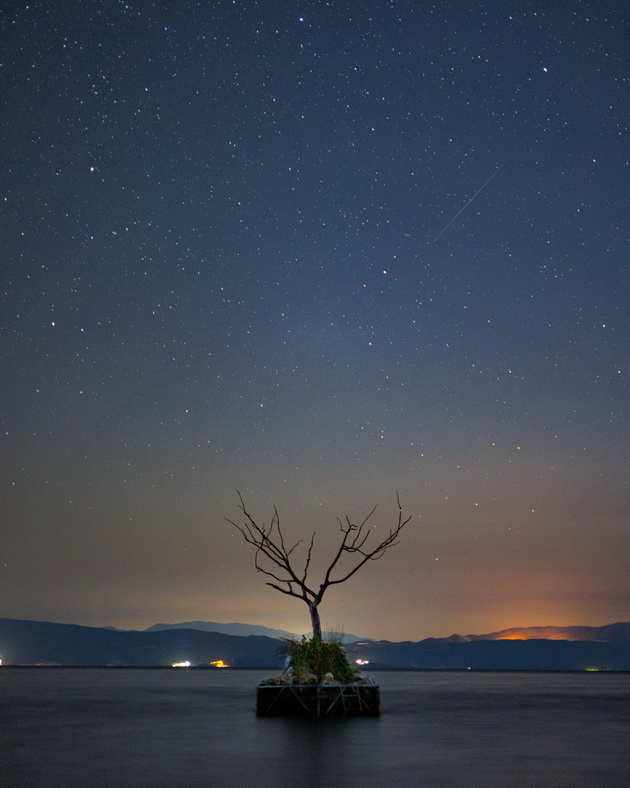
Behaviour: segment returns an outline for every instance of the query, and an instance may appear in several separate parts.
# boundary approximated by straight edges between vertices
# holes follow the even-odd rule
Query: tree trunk
[[[309,607],[311,617],[313,638],[322,639],[321,625],[319,613],[317,608],[317,604],[311,603],[310,602]]]

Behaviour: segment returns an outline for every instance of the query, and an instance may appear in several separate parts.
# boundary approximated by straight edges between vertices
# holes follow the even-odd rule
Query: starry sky
[[[289,540],[317,536],[314,581],[337,547],[339,515],[360,519],[376,504],[374,539],[397,521],[396,492],[411,519],[398,546],[327,595],[320,609],[324,627],[393,640],[488,632],[509,626],[603,624],[630,619],[629,459],[630,11],[622,0],[529,1],[283,0],[8,2],[0,9],[0,253],[1,453],[0,482],[0,616],[132,628],[189,620],[238,621],[305,632],[310,624],[306,606],[267,587],[253,565],[253,553],[224,518],[239,518],[237,489],[258,519],[268,522],[275,504]]]

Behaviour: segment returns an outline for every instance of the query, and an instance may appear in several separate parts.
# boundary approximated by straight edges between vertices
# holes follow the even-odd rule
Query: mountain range
[[[213,622],[187,622],[191,625],[155,625],[144,631],[126,631],[114,629],[0,618],[0,654],[4,665],[123,666],[166,667],[182,661],[205,667],[220,660],[235,668],[261,667],[278,669],[282,665],[284,654],[278,638],[260,634],[238,635],[201,629],[200,625],[211,626]],[[430,638],[415,642],[399,642],[364,640],[346,643],[345,647],[351,661],[360,661],[374,669],[577,670],[607,670],[630,671],[630,623],[617,623],[601,627],[554,627],[514,628],[482,635],[454,635],[447,638]],[[254,625],[221,625],[246,628]]]
[[[172,624],[157,623],[143,631],[149,632],[162,631],[173,629],[192,629],[215,632],[239,636],[260,635],[278,639],[289,638],[299,638],[303,635],[279,629],[268,628],[264,626],[238,623],[230,623],[226,624],[215,622],[192,621]],[[366,639],[351,634],[339,633],[341,640],[345,643]],[[338,633],[324,633],[324,635],[330,635]]]
[[[630,638],[630,625],[626,623],[618,623],[599,627],[580,626],[564,627],[545,626],[541,627],[511,628],[481,635],[453,635],[443,640],[458,642],[467,642],[479,640],[530,640],[534,639],[599,642],[627,642]]]

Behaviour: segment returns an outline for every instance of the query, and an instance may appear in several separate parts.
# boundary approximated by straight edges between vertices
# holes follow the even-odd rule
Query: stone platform
[[[256,687],[256,711],[258,715],[290,715],[323,717],[328,716],[378,716],[380,712],[380,689],[378,685],[370,684],[270,685],[263,682]]]

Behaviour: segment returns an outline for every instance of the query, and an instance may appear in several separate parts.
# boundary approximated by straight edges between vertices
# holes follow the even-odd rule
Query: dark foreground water
[[[314,720],[257,718],[254,711],[255,684],[270,671],[130,670],[100,669],[0,669],[0,784],[1,788],[117,786],[208,786],[212,788],[352,786],[543,786],[552,788],[584,786],[630,787],[630,674],[579,674],[425,673],[380,673],[382,717]]]

